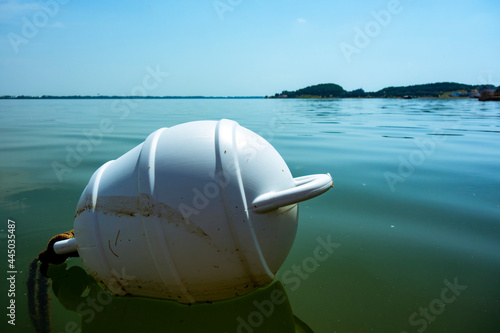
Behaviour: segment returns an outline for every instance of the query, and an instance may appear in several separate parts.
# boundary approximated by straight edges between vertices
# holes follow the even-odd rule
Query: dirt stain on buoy
[[[206,238],[211,241],[211,237],[201,228],[185,218],[179,211],[155,199],[151,195],[144,193],[140,193],[137,197],[127,196],[99,196],[95,202],[91,195],[87,195],[85,199],[81,201],[76,210],[75,218],[85,212],[100,212],[106,215],[114,215],[120,217],[135,217],[138,215],[145,217],[155,217],[160,218],[168,223],[172,223],[178,226],[185,228],[187,232],[194,234],[200,237]],[[115,240],[115,246],[116,246],[120,231],[119,230]]]

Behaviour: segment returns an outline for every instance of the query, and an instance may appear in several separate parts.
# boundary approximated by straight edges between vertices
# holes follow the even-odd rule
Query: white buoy
[[[55,244],[56,252],[76,248],[88,272],[115,293],[170,299],[185,303],[222,300],[244,294],[270,283],[290,251],[296,234],[298,218],[298,203],[323,193],[334,185],[329,174],[315,175],[293,178],[286,164],[277,151],[263,138],[232,121],[223,119],[219,121],[196,121],[154,131],[144,142],[116,160],[108,162],[95,172],[79,200],[74,221],[74,240],[68,244]]]

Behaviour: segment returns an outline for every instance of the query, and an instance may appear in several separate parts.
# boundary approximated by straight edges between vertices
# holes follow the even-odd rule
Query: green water
[[[7,256],[8,219],[15,221],[16,247],[16,326],[8,325],[9,285],[2,278],[2,325],[9,332],[35,332],[28,315],[26,284],[29,264],[53,235],[71,229],[77,200],[93,172],[105,162],[118,157],[140,143],[154,130],[193,120],[229,118],[262,135],[280,152],[294,176],[330,172],[336,186],[325,194],[300,205],[300,223],[294,246],[278,274],[288,299],[284,305],[275,305],[273,316],[255,315],[256,307],[242,299],[227,303],[186,307],[171,302],[145,300],[134,308],[129,298],[116,298],[87,324],[88,316],[63,307],[71,293],[50,294],[50,318],[53,332],[91,331],[134,331],[136,327],[145,327],[149,331],[179,331],[180,320],[206,323],[203,331],[231,332],[276,331],[273,325],[292,320],[294,315],[316,332],[499,332],[500,319],[500,103],[480,103],[475,100],[343,100],[133,100],[128,104],[122,100],[24,100],[0,101],[0,192],[2,268],[9,278]],[[316,260],[314,251],[322,241],[336,243],[322,260]],[[75,258],[69,263],[76,275],[86,277]],[[240,328],[239,317],[257,325]],[[215,319],[221,324],[217,330],[210,329]],[[281,283],[271,287],[281,289]]]

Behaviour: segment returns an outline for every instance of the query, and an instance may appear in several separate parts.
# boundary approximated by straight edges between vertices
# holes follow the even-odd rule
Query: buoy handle
[[[71,238],[67,239],[55,242],[53,246],[54,250],[55,253],[60,255],[61,254],[65,254],[73,252],[77,250],[75,238]]]
[[[317,174],[313,175],[305,176],[294,178],[295,187],[277,192],[268,192],[257,197],[252,203],[252,211],[259,213],[264,213],[275,209],[307,200],[317,196],[329,190],[333,185],[333,180],[330,174]]]

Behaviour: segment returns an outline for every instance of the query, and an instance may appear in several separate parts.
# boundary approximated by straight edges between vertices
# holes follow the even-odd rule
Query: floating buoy
[[[221,300],[245,294],[259,287],[269,284],[289,253],[296,234],[298,219],[298,203],[324,193],[334,185],[329,173],[293,178],[285,162],[276,150],[264,138],[232,121],[224,119],[219,121],[197,121],[157,130],[141,144],[122,156],[101,166],[92,176],[77,205],[74,223],[74,237],[54,243],[54,253],[63,254],[77,250],[85,267],[92,276],[118,295],[133,295],[177,300],[182,303],[191,303]]]

